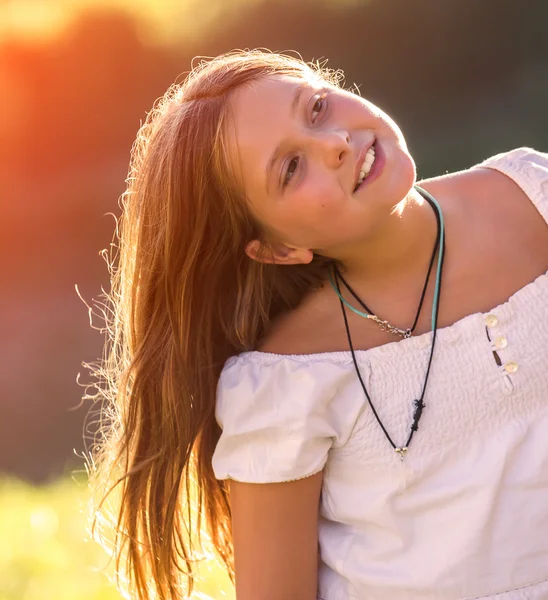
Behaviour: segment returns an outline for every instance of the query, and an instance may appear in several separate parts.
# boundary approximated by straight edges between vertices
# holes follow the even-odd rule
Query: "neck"
[[[354,247],[341,255],[345,277],[349,282],[354,282],[357,288],[393,290],[409,286],[422,285],[435,245],[438,227],[434,208],[413,188],[406,198],[398,204],[380,229],[363,244],[358,247]]]

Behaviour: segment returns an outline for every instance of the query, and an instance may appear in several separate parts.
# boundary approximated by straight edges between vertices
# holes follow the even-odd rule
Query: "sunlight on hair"
[[[245,244],[264,233],[248,208],[242,189],[238,188],[223,150],[224,125],[229,119],[229,100],[235,89],[267,75],[288,74],[300,78],[319,77],[335,86],[343,80],[343,72],[326,68],[325,62],[306,63],[299,57],[260,50],[236,50],[214,58],[198,57],[184,84],[173,84],[158,101],[135,136],[125,190],[120,198],[121,218],[115,220],[114,240],[103,254],[111,277],[111,288],[87,305],[91,326],[106,335],[102,360],[85,364],[93,379],[83,383],[84,399],[92,402],[85,428],[86,462],[92,494],[88,511],[91,521],[90,536],[102,545],[113,563],[116,586],[124,596],[140,600],[177,599],[196,593],[233,599],[234,564],[228,484],[216,479],[211,460],[221,432],[215,417],[216,386],[223,366],[228,358],[255,346],[276,314],[296,307],[306,292],[321,285],[329,259],[317,255],[305,268],[268,266],[247,258]]]

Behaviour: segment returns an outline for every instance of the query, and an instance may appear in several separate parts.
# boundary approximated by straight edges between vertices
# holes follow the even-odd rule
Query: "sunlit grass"
[[[78,483],[73,479],[65,478],[46,486],[36,487],[14,479],[0,479],[0,600],[121,600],[120,596],[102,570],[108,562],[107,554],[94,542],[87,540],[85,507],[87,503],[87,488],[85,482]],[[215,562],[211,561],[204,564],[200,574],[203,580],[197,587],[196,600],[205,598],[233,600],[234,594],[226,575]]]

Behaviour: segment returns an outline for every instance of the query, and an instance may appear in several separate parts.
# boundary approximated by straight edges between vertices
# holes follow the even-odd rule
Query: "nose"
[[[314,146],[320,157],[328,167],[336,168],[344,162],[346,155],[350,153],[350,136],[346,130],[340,129],[332,129],[315,132],[314,139]]]

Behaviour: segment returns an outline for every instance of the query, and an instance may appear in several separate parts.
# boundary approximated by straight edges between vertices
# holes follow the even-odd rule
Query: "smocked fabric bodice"
[[[324,469],[319,528],[320,560],[318,598],[324,600],[458,600],[486,598],[548,600],[548,272],[516,292],[506,302],[485,313],[472,314],[439,331],[420,427],[403,462],[394,452],[372,414],[356,375],[350,351],[295,356],[248,352],[227,360],[219,382],[216,417],[223,431],[212,460],[216,477],[260,483],[300,479]],[[404,444],[412,421],[413,399],[420,396],[432,338],[432,332],[355,353],[362,377],[382,421],[397,444]],[[492,157],[479,165],[499,170],[515,180],[548,223],[548,154],[524,147]]]

